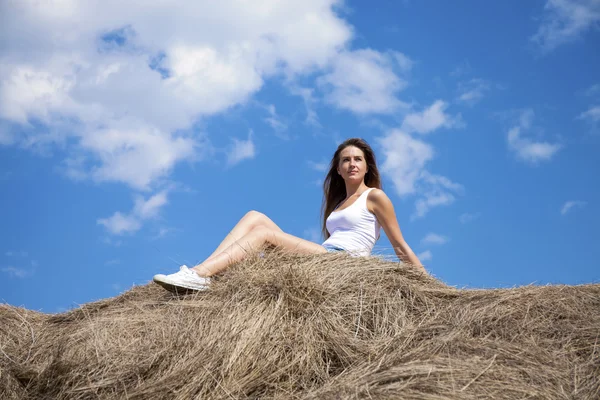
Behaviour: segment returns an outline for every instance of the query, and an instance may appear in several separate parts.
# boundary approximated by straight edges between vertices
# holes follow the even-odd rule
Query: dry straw
[[[219,399],[259,398],[270,399],[483,399],[600,399],[600,285],[527,287],[490,290],[457,290],[409,267],[376,258],[352,258],[342,254],[299,256],[272,250],[263,258],[254,255],[226,272],[205,292],[176,296],[153,284],[136,287],[117,297],[84,305],[62,314],[48,315],[0,304],[0,399]]]

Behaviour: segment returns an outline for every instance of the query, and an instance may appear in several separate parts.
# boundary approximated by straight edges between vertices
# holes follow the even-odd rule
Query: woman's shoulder
[[[383,197],[383,196],[387,197],[387,196],[383,190],[378,188],[369,188],[368,198],[372,198]]]
[[[367,197],[367,209],[372,213],[374,213],[374,205],[382,201],[384,201],[389,198],[388,197],[382,189],[376,188],[370,188]]]

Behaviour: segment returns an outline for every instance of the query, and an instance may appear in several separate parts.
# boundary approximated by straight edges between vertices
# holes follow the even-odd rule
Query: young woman
[[[265,244],[277,246],[289,251],[302,254],[315,254],[338,251],[345,251],[354,256],[368,256],[379,238],[380,228],[383,228],[399,259],[424,270],[420,262],[402,236],[391,201],[381,189],[381,182],[373,150],[363,139],[351,138],[339,145],[330,164],[330,169],[323,184],[324,196],[321,212],[322,216],[322,232],[326,240],[320,245],[283,232],[278,226],[265,215],[256,211],[250,211],[243,217],[213,253],[203,262],[192,268],[181,266],[179,272],[168,275],[154,275],[154,281],[169,290],[202,290],[207,288],[210,276],[216,274],[244,258],[248,251],[258,250]]]

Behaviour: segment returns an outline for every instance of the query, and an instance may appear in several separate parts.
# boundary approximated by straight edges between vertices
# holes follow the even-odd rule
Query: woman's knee
[[[255,227],[263,224],[263,214],[257,211],[253,210],[251,210],[246,213],[242,219],[246,224],[250,226],[250,229],[253,229]]]
[[[262,219],[264,216],[264,214],[255,210],[251,210],[247,212],[244,217],[245,219],[258,220]]]
[[[266,215],[260,212],[255,210],[250,210],[252,211],[247,212],[244,218],[247,218],[250,223],[252,224],[253,228],[259,226],[265,226],[269,228],[274,229],[276,226]]]

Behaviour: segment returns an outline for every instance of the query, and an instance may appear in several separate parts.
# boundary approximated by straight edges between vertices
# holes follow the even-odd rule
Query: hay
[[[84,305],[67,313],[47,315],[1,304],[0,308],[0,398],[5,399],[163,399],[227,399],[250,398],[283,399],[346,399],[363,398],[386,399],[524,399],[600,399],[600,285],[527,287],[492,290],[457,290],[406,266],[374,258],[353,258],[340,254],[299,256],[273,251],[264,258],[253,256],[229,270],[205,292],[176,296],[153,284],[135,287],[118,297]]]

